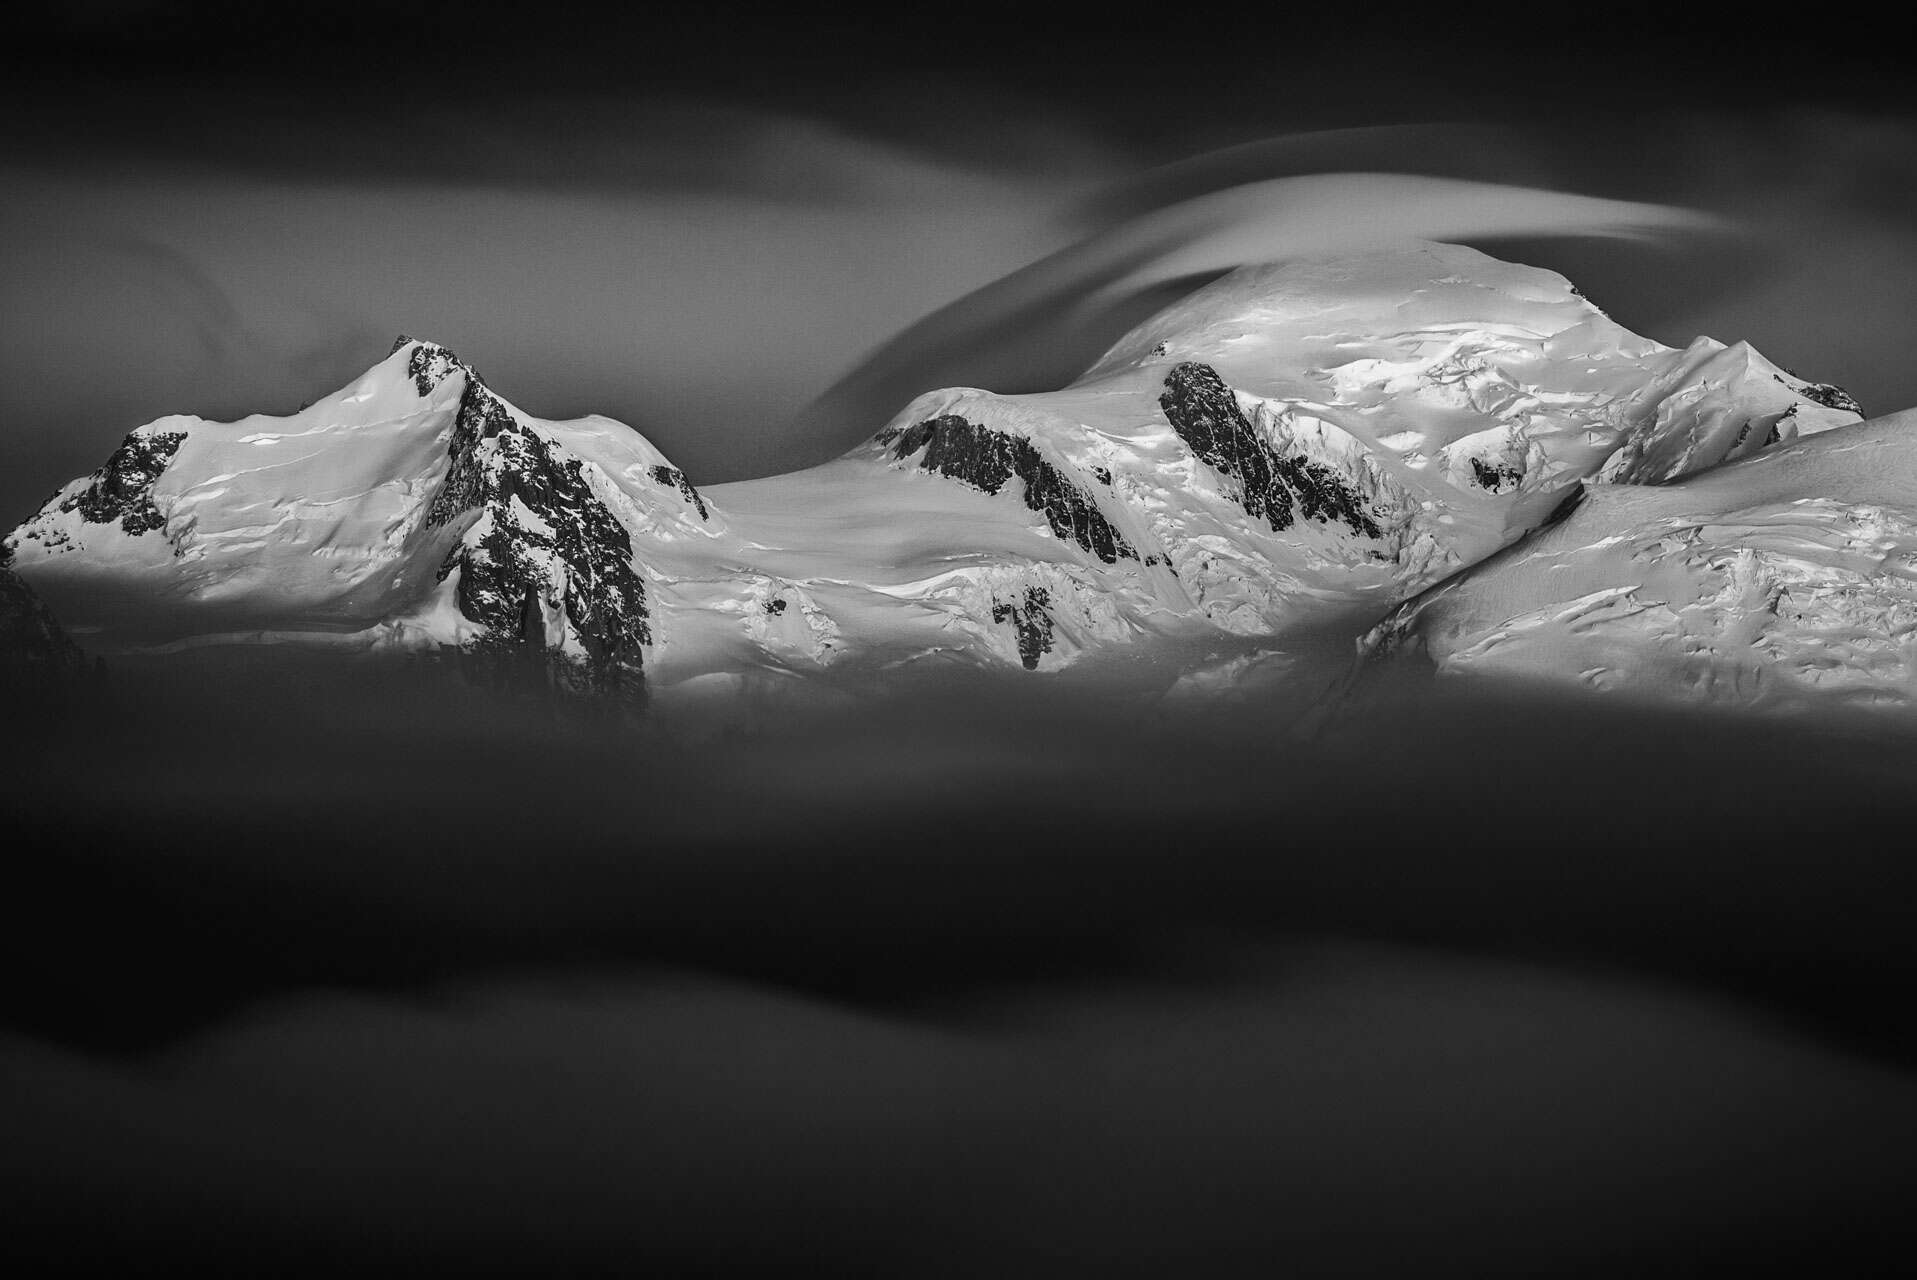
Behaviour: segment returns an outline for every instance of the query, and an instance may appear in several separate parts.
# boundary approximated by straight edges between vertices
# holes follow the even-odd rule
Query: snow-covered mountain
[[[706,536],[712,518],[693,487],[636,433],[605,418],[552,423],[526,415],[492,392],[478,375],[442,347],[401,339],[389,357],[353,384],[286,418],[259,416],[228,424],[171,416],[134,430],[94,474],[69,483],[4,542],[8,553],[61,617],[105,652],[216,644],[287,643],[344,649],[537,647],[563,657],[562,670],[595,687],[615,686],[641,670],[651,617],[641,566],[648,543]]]
[[[1372,634],[1376,651],[1422,650],[1442,672],[1512,676],[1657,700],[1782,708],[1837,705],[1909,708],[1917,704],[1917,409],[1833,431],[1660,487],[1594,485],[1569,518],[1408,604]]]
[[[1668,348],[1620,328],[1560,277],[1450,245],[1419,242],[1238,270],[1146,321],[1068,388],[1024,396],[958,387],[926,393],[844,458],[803,472],[698,490],[639,434],[604,417],[550,422],[519,411],[444,347],[407,340],[354,384],[292,415],[219,423],[169,417],[135,430],[95,474],[71,482],[4,541],[15,566],[89,648],[108,653],[271,642],[353,651],[451,650],[518,663],[535,654],[566,683],[590,689],[726,690],[809,677],[816,687],[946,664],[1050,670],[1087,658],[1214,641],[1243,649],[1307,632],[1362,630],[1420,591],[1496,553],[1544,522],[1589,481],[1618,487],[1660,483],[1860,419],[1840,389],[1795,378],[1741,344]]]

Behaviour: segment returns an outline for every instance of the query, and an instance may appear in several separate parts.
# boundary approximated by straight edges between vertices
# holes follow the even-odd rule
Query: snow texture
[[[1367,638],[1373,652],[1409,649],[1425,653],[1441,673],[1505,675],[1657,701],[1787,709],[1837,705],[1909,709],[1917,699],[1917,412],[1907,412],[1836,430],[1683,480],[1652,488],[1596,488],[1567,520],[1407,605]]]
[[[1582,494],[1661,486],[1859,421],[1842,390],[1795,377],[1740,343],[1669,348],[1620,328],[1559,276],[1446,244],[1406,242],[1237,270],[1145,321],[1067,388],[1025,396],[954,387],[920,395],[869,441],[820,468],[702,490],[636,432],[605,417],[551,422],[520,411],[445,347],[405,338],[359,381],[293,415],[217,423],[176,416],[137,429],[94,475],[71,482],[4,542],[19,574],[89,647],[108,653],[273,642],[345,651],[455,654],[577,690],[654,695],[744,687],[845,689],[947,664],[1050,673],[1089,660],[1221,641],[1275,653],[1292,634],[1363,631],[1409,599],[1543,528]],[[1806,618],[1824,618],[1838,597],[1796,584],[1814,555],[1779,549],[1783,526],[1769,516],[1739,582],[1768,582]],[[1896,506],[1867,516],[1835,497],[1849,514],[1798,512],[1793,536],[1814,541],[1839,527],[1902,528]],[[1591,497],[1547,538],[1587,526],[1617,506]],[[1903,617],[1878,587],[1857,616]],[[1788,638],[1772,627],[1767,645],[1810,645],[1808,621]],[[1439,644],[1451,665],[1483,660]]]

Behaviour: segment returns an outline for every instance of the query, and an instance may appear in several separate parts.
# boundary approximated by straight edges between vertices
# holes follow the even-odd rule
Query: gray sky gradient
[[[1875,412],[1917,403],[1916,322],[1901,283],[1917,277],[1917,243],[1904,198],[1917,183],[1917,131],[1908,120],[1799,112],[1754,119],[1678,115],[1636,120],[1628,147],[1609,121],[1580,134],[1562,124],[1424,125],[1274,139],[1159,166],[1164,149],[1043,115],[999,159],[943,144],[935,129],[913,143],[806,116],[692,101],[646,105],[579,99],[570,114],[549,102],[523,113],[459,108],[405,132],[422,163],[300,168],[227,149],[20,151],[0,169],[9,198],[0,209],[0,441],[0,505],[18,519],[63,481],[91,469],[127,429],[165,413],[287,412],[351,379],[403,331],[452,345],[522,406],[548,416],[602,411],[640,428],[702,483],[765,474],[818,461],[875,428],[916,392],[956,382],[1020,391],[1063,381],[1136,316],[1119,308],[1085,333],[1077,282],[1005,328],[998,356],[980,360],[976,337],[928,342],[908,326],[1028,265],[1184,202],[1231,199],[1256,223],[1259,182],[1355,168],[1471,178],[1693,208],[1723,228],[1714,236],[1607,246],[1563,238],[1484,247],[1565,271],[1621,322],[1677,345],[1699,333],[1751,342],[1801,374],[1842,382]],[[821,410],[813,401],[899,335],[877,389]],[[1200,264],[1278,252],[1286,227],[1277,224]],[[286,151],[372,135],[323,129],[289,122]]]

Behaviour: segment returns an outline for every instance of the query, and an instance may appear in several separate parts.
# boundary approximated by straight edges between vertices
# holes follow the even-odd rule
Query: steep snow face
[[[1835,704],[1909,707],[1917,702],[1917,410],[1835,431],[1682,481],[1654,488],[1595,487],[1569,519],[1406,606],[1368,638],[1373,650],[1423,649],[1441,672],[1505,674],[1652,699],[1782,708]]]
[[[1701,336],[1663,373],[1632,398],[1634,405],[1655,404],[1647,424],[1632,432],[1599,471],[1597,478],[1609,482],[1648,484],[1661,483],[1723,462],[1746,458],[1769,446],[1863,420],[1859,406],[1841,387],[1804,381],[1777,368],[1742,341],[1729,347]]]
[[[533,641],[563,657],[587,682],[603,684],[639,667],[649,635],[646,592],[634,539],[664,541],[703,536],[715,519],[696,492],[637,433],[604,419],[546,423],[514,408],[443,347],[401,339],[389,357],[349,387],[285,418],[259,416],[224,424],[180,416],[137,429],[94,475],[72,482],[5,540],[18,568],[79,635],[94,635],[109,650],[226,641],[289,641],[355,648],[473,646]]]

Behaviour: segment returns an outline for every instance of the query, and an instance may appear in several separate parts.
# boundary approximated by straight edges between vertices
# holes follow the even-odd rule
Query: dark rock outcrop
[[[444,349],[421,343],[415,350],[408,367],[423,395],[456,368],[467,375],[449,447],[452,464],[429,509],[426,522],[433,527],[467,520],[467,529],[486,524],[479,538],[458,543],[438,571],[442,581],[456,569],[460,572],[455,598],[461,614],[485,628],[488,645],[525,646],[533,632],[527,614],[537,600],[561,609],[587,655],[582,678],[594,690],[621,687],[636,678],[643,664],[642,646],[652,642],[646,585],[634,566],[630,533],[593,491],[580,460],[567,456],[552,442],[519,420],[473,371]],[[555,558],[565,569],[560,575],[551,571]]]
[[[1779,418],[1768,426],[1764,437],[1755,448],[1759,450],[1771,447],[1782,440],[1782,425],[1796,416],[1798,409],[1797,404],[1791,404]],[[1755,420],[1746,420],[1740,427],[1726,455],[1734,455],[1747,441],[1755,424]]]
[[[683,499],[694,506],[702,520],[710,520],[709,511],[701,496],[682,470],[666,465],[656,465],[650,468],[651,477],[656,483],[677,489]]]
[[[1523,473],[1521,469],[1505,462],[1489,464],[1479,458],[1474,457],[1470,459],[1475,481],[1482,488],[1493,493],[1501,494],[1516,489],[1522,481]]]
[[[1344,525],[1355,534],[1374,539],[1383,535],[1360,493],[1331,468],[1297,455],[1281,455],[1248,422],[1232,391],[1210,366],[1193,361],[1174,365],[1158,403],[1177,434],[1203,463],[1240,483],[1239,501],[1249,514],[1265,519],[1276,532],[1291,527],[1298,518]]]
[[[151,489],[185,439],[186,432],[131,432],[94,475],[87,488],[60,503],[62,512],[78,512],[86,522],[96,524],[118,522],[125,533],[137,536],[163,527],[164,519],[152,500]]]
[[[1027,671],[1036,669],[1041,655],[1051,650],[1054,638],[1054,623],[1050,608],[1050,594],[1044,587],[1027,587],[1020,601],[1006,602],[994,599],[992,614],[994,623],[1010,623],[1016,630],[1018,648],[1022,664]]]
[[[1855,413],[1862,417],[1867,416],[1862,407],[1844,388],[1835,384],[1809,381],[1800,379],[1793,385],[1778,377],[1779,382],[1818,404],[1830,409]]]
[[[466,366],[449,350],[432,343],[422,342],[417,344],[409,358],[408,373],[413,380],[418,394],[423,397],[427,395],[453,371],[463,369],[477,379],[477,373]],[[394,353],[415,342],[410,338],[402,334],[395,340]]]
[[[1138,552],[1105,516],[1093,497],[1040,455],[1030,440],[975,424],[958,415],[943,415],[903,428],[888,428],[876,438],[898,460],[907,460],[917,453],[919,469],[934,472],[996,496],[1014,476],[1021,482],[1023,499],[1028,509],[1043,514],[1055,537],[1072,541],[1108,565],[1122,558],[1138,559]]]

